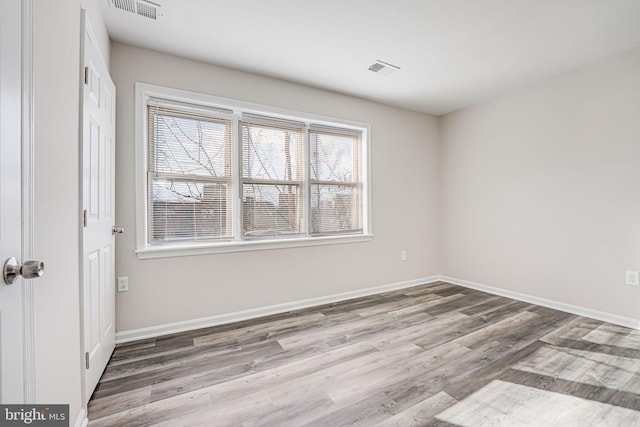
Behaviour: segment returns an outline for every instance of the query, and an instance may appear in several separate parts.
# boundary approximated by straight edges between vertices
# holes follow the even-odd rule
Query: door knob
[[[124,234],[125,230],[123,227],[119,227],[114,225],[113,227],[112,225],[112,233],[113,235],[118,234]]]
[[[26,261],[23,265],[14,257],[10,257],[4,264],[3,271],[3,277],[4,281],[7,285],[11,285],[20,274],[26,279],[31,279],[41,277],[44,273],[44,262],[34,260]]]

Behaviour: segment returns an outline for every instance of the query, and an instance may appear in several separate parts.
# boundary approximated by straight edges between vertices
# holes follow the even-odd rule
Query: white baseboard
[[[343,301],[385,292],[441,281],[441,276],[431,276],[429,277],[368,288],[330,295],[263,307],[190,320],[132,330],[116,332],[116,344],[138,340],[214,326],[271,315],[325,304]]]
[[[87,413],[85,409],[81,409],[76,419],[76,421],[74,425],[76,427],[87,427],[88,423]]]
[[[547,299],[494,287],[448,276],[440,275],[428,277],[325,296],[279,304],[201,318],[138,329],[123,331],[116,333],[116,343],[118,344],[176,333],[241,321],[331,303],[338,302],[405,288],[442,281],[473,289],[574,314],[640,330],[640,320],[608,313]]]
[[[581,316],[640,330],[640,320],[591,309],[525,294],[494,287],[448,276],[439,276],[440,280],[446,282],[469,288],[478,290],[497,295],[562,311]]]

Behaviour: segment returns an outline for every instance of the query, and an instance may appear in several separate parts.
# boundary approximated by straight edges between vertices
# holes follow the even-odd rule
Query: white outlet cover
[[[627,285],[638,286],[640,286],[640,276],[638,271],[626,271],[625,274],[625,281]]]
[[[119,292],[123,292],[128,291],[128,279],[127,275],[122,277],[118,277],[117,280],[117,291]]]

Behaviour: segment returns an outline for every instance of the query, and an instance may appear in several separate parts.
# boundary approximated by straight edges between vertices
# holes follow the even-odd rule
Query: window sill
[[[373,234],[365,234],[361,235],[337,236],[314,237],[276,240],[229,242],[217,243],[172,245],[147,247],[135,251],[140,260],[149,259],[226,253],[266,250],[313,246],[332,245],[336,244],[355,243],[371,241],[373,238]]]

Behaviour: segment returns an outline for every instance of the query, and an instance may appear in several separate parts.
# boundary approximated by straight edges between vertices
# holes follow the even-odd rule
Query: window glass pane
[[[312,180],[331,181],[354,182],[359,182],[359,138],[352,135],[344,135],[312,131],[310,134],[310,162],[311,176]]]
[[[188,112],[182,113],[178,110],[149,106],[149,129],[150,147],[149,154],[149,167],[151,171],[165,173],[221,177],[230,176],[231,169],[230,124],[228,120],[197,116],[189,116]]]
[[[341,134],[339,130],[321,130],[313,129],[309,132],[311,187],[311,194],[310,233],[314,235],[321,235],[345,233],[361,233],[363,220],[361,173],[360,167],[361,145],[361,136],[350,131]]]
[[[301,217],[302,211],[299,196],[299,189],[297,185],[276,185],[254,184],[243,184],[243,204],[242,208],[243,216],[243,236],[250,237],[268,236],[299,233],[301,229]]]
[[[230,185],[223,183],[218,183],[161,179],[154,179],[150,185],[149,206],[149,241],[155,243],[160,243],[170,241],[211,239],[229,237],[231,233],[231,206],[228,202],[232,198]]]
[[[242,123],[242,169],[243,177],[247,178],[286,181],[302,181],[302,131],[299,129]]]
[[[311,184],[311,234],[329,234],[362,232],[362,207],[361,187],[348,185],[323,185]]]
[[[153,244],[177,241],[197,241],[232,237],[232,227],[231,142],[231,122],[212,113],[178,103],[174,105],[168,102],[161,105],[151,104],[147,105],[148,119],[148,176],[149,180],[148,203],[148,241]]]

